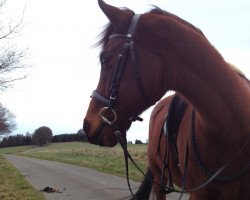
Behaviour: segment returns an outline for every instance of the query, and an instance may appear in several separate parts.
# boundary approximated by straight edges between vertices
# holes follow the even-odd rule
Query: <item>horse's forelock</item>
[[[112,24],[110,23],[108,23],[108,24],[104,26],[103,30],[98,36],[98,38],[100,38],[98,42],[94,45],[94,47],[98,47],[102,46],[102,47],[106,44],[108,40],[110,35],[111,35],[113,28]]]
[[[98,38],[100,38],[98,42],[94,45],[94,47],[98,47],[102,46],[101,47],[105,46],[105,45],[109,39],[109,38],[112,33],[113,29],[113,25],[109,22],[108,24],[104,26],[103,30],[98,36]],[[134,13],[133,11],[125,7],[121,8],[121,9],[129,12],[133,12]]]

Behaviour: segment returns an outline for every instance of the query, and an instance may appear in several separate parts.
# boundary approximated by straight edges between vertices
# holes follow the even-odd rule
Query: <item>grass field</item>
[[[24,152],[18,154],[24,156],[55,161],[87,167],[100,171],[124,177],[125,175],[125,171],[123,153],[121,147],[117,146],[113,148],[101,147],[87,143],[77,142],[71,142],[67,143],[58,143],[52,144],[46,147],[40,147],[34,148]],[[146,154],[146,145],[130,145],[128,148],[131,154],[135,160],[143,170],[145,170],[147,161]],[[142,176],[134,167],[130,167],[130,175],[131,179],[136,180],[141,180]]]
[[[65,143],[56,143],[43,147],[28,146],[7,148],[0,149],[0,153],[8,153],[20,155],[30,157],[48,160],[77,165],[91,168],[100,171],[120,176],[125,178],[125,166],[124,161],[123,152],[120,146],[112,147],[114,148],[101,147],[87,143],[77,142],[67,142]],[[146,171],[147,161],[146,153],[147,145],[128,145],[128,149],[131,154],[133,158],[138,164],[142,170]],[[136,181],[140,181],[143,177],[139,171],[130,163],[130,178]]]
[[[32,145],[28,146],[24,146],[12,147],[0,148],[0,154],[15,154],[23,152],[30,150],[34,148],[34,146],[30,146]]]
[[[9,163],[7,161],[0,153],[0,199],[3,200],[43,200],[45,199],[42,193],[39,192],[35,190],[21,174]]]
[[[112,147],[114,148],[101,147],[87,143],[79,142],[67,142],[63,143],[57,143],[48,145],[43,147],[29,146],[0,148],[0,199],[7,200],[45,200],[44,196],[33,188],[25,179],[1,154],[13,154],[41,159],[49,160],[82,166],[94,169],[107,173],[113,174],[118,176],[125,177],[125,168],[123,152],[120,146]],[[146,145],[128,145],[128,149],[134,159],[138,164],[142,170],[146,171],[147,165],[146,151],[147,147]],[[137,181],[142,181],[143,176],[130,162],[130,179]]]

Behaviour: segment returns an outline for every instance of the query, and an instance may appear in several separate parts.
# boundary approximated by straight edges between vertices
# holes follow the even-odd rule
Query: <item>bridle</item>
[[[134,44],[134,38],[136,26],[140,17],[140,14],[135,14],[132,18],[127,34],[112,34],[109,38],[109,40],[116,39],[126,39],[121,52],[118,56],[117,64],[115,68],[109,89],[109,98],[104,96],[95,90],[92,93],[91,98],[92,98],[104,106],[101,110],[99,114],[101,118],[103,123],[111,127],[113,130],[118,142],[121,146],[123,150],[124,154],[126,171],[127,183],[132,196],[134,196],[133,192],[131,188],[129,180],[128,163],[128,158],[135,166],[144,176],[146,175],[138,166],[132,158],[127,149],[127,143],[126,138],[122,137],[122,135],[117,123],[117,115],[114,109],[114,105],[117,100],[118,92],[119,87],[122,75],[126,62],[128,55],[129,50],[132,64],[133,65],[134,75],[140,91],[140,93],[146,103],[147,103],[149,99],[141,82],[139,75],[139,71],[138,64],[136,61],[135,51]],[[130,121],[142,121],[142,118],[136,115],[130,117]],[[104,116],[107,111],[112,115],[112,118]]]
[[[96,101],[104,106],[101,110],[99,114],[101,118],[104,123],[110,126],[115,126],[117,119],[117,115],[114,109],[114,105],[117,100],[119,86],[128,55],[129,50],[130,52],[131,62],[132,62],[134,73],[135,78],[138,84],[139,89],[142,96],[145,102],[147,102],[149,98],[146,95],[144,87],[142,87],[142,84],[139,75],[139,71],[138,64],[136,61],[135,51],[134,44],[134,38],[136,26],[141,15],[135,14],[132,19],[131,23],[128,30],[127,34],[112,34],[109,38],[109,40],[116,39],[125,39],[125,43],[123,45],[121,53],[118,55],[117,64],[115,68],[109,89],[109,98],[106,97],[101,94],[95,90],[93,92],[91,96],[91,98],[95,99]],[[143,121],[142,120],[139,116],[133,115],[135,116],[131,116],[130,120],[134,121],[135,120]],[[109,112],[112,116],[110,120],[109,118],[111,117],[105,117],[105,112]]]

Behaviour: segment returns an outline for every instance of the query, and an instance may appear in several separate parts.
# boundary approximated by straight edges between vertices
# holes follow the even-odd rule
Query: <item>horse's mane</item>
[[[152,9],[147,13],[159,15],[164,15],[172,18],[176,20],[186,26],[201,34],[204,38],[205,36],[201,30],[192,24],[181,18],[173,14],[158,7],[153,5],[153,9]],[[104,47],[113,31],[113,25],[110,23],[108,23],[104,28],[102,32],[101,32],[98,37],[101,39],[94,45],[96,47],[100,46]],[[243,73],[240,73],[236,70],[234,70],[236,73],[243,77],[247,80],[248,84],[250,84],[250,82]],[[121,8],[129,12],[133,12],[133,11],[127,8]]]
[[[156,6],[152,6],[155,8],[153,9],[148,13],[154,14],[163,15],[171,17],[176,20],[182,23],[186,26],[191,28],[199,33],[205,37],[202,31],[198,28],[192,24],[181,18],[167,11],[163,10],[160,8]]]
[[[148,13],[152,14],[161,15],[169,16],[182,23],[186,26],[191,28],[199,33],[205,37],[201,30],[190,23],[171,13],[161,9],[159,7],[155,6],[152,7],[155,7],[148,12]],[[101,32],[98,37],[101,39],[95,44],[96,47],[101,46],[103,47],[107,42],[109,38],[109,37],[112,33],[113,29],[113,27],[111,23],[108,23],[104,28],[102,32]],[[132,12],[134,12],[127,8],[122,8],[125,10]]]

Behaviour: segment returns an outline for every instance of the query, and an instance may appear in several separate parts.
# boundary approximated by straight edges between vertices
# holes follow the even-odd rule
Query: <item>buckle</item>
[[[116,112],[112,109],[108,107],[103,107],[99,114],[99,115],[103,121],[104,122],[111,126],[112,125],[117,121],[117,116]],[[109,118],[104,116],[105,112],[109,112],[111,114],[111,118],[110,116]],[[109,119],[110,118],[112,119]]]

